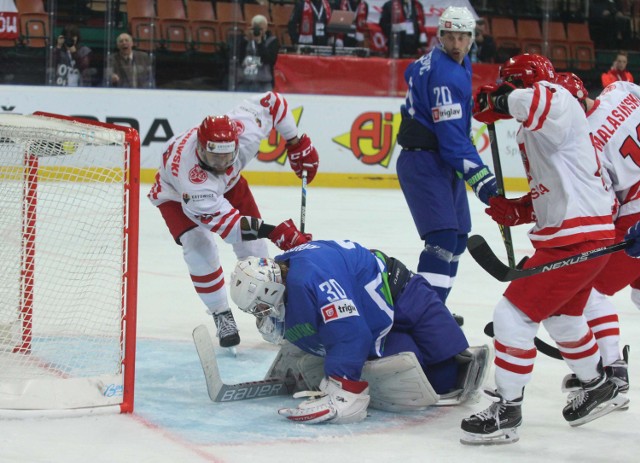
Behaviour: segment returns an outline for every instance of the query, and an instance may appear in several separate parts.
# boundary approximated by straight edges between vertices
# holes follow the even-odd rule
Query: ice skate
[[[571,392],[569,398],[568,404],[563,408],[563,415],[570,425],[575,427],[592,421],[628,404],[629,399],[619,394],[619,390],[617,384],[603,372],[600,376],[586,383],[580,381],[580,388]]]
[[[240,339],[238,329],[231,310],[227,310],[227,311],[215,314],[213,314],[214,321],[217,328],[217,338],[218,336],[220,346],[224,348],[229,348],[234,355],[236,355],[236,351],[235,347],[240,343]]]
[[[510,401],[506,400],[496,391],[485,390],[484,392],[487,397],[494,402],[486,409],[468,418],[462,420],[461,427],[463,431],[463,435],[460,439],[461,443],[467,445],[494,445],[514,443],[520,440],[516,430],[522,423],[521,404],[522,406],[522,397]]]
[[[618,387],[620,393],[624,393],[628,392],[629,388],[628,363],[628,357],[630,348],[627,344],[622,351],[623,352],[622,359],[617,359],[614,363],[604,368],[607,375]]]

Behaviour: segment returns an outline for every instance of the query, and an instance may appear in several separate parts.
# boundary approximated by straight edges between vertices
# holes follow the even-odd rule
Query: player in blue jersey
[[[466,7],[448,7],[439,19],[438,35],[441,45],[408,66],[404,76],[408,86],[406,101],[401,109],[402,119],[397,140],[402,150],[397,162],[397,171],[400,184],[421,239],[426,243],[417,266],[418,272],[428,280],[444,303],[454,282],[460,256],[464,252],[471,225],[465,182],[472,188],[481,201],[487,204],[490,197],[497,195],[496,179],[481,159],[471,140],[471,115],[473,103],[471,62],[467,55],[474,39],[476,21]]]
[[[364,419],[369,402],[368,383],[362,380],[363,368],[368,359],[377,359],[412,351],[435,394],[469,395],[469,388],[477,389],[480,385],[489,348],[471,349],[461,329],[429,283],[421,276],[415,275],[396,259],[388,257],[379,251],[371,251],[352,241],[310,241],[272,259],[252,258],[239,262],[231,277],[231,297],[240,309],[257,316],[259,329],[268,340],[278,343],[283,338],[309,354],[324,357],[324,378],[320,385],[321,397],[304,402],[296,408],[281,409],[279,413],[292,420],[310,422],[352,422]],[[481,370],[470,373],[472,364]],[[396,377],[395,387],[401,387]]]

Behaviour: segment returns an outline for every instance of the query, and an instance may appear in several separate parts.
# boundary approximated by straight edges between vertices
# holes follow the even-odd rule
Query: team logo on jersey
[[[200,166],[196,164],[189,172],[189,179],[191,183],[198,184],[204,183],[207,179],[207,174]]]
[[[352,300],[348,299],[345,299],[333,302],[321,308],[321,312],[325,323],[339,319],[354,316],[359,316],[358,310]]]
[[[448,120],[462,119],[462,109],[460,103],[456,103],[447,105],[439,106],[432,108],[432,118],[435,123]]]

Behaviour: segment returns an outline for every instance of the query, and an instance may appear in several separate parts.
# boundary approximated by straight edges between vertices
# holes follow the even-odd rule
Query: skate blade
[[[474,434],[463,431],[463,435],[460,439],[460,443],[464,445],[500,445],[516,443],[519,439],[519,436],[517,432],[517,428],[510,428],[508,429],[503,429],[487,435]]]
[[[569,423],[570,426],[575,427],[585,424],[610,413],[618,409],[628,408],[629,400],[627,397],[622,397],[619,395],[601,404],[597,407],[589,414],[581,418]]]
[[[234,357],[237,357],[237,350],[236,346],[230,346],[232,347],[223,348],[226,350]]]

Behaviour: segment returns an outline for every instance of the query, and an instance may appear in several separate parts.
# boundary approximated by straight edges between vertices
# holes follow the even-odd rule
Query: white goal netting
[[[125,389],[124,372],[126,361],[133,361],[133,352],[127,352],[127,321],[135,320],[135,309],[127,292],[132,291],[130,241],[133,231],[137,234],[137,217],[132,218],[129,203],[131,196],[130,172],[131,146],[125,131],[44,116],[0,115],[0,331],[0,409],[64,409],[122,404]]]

